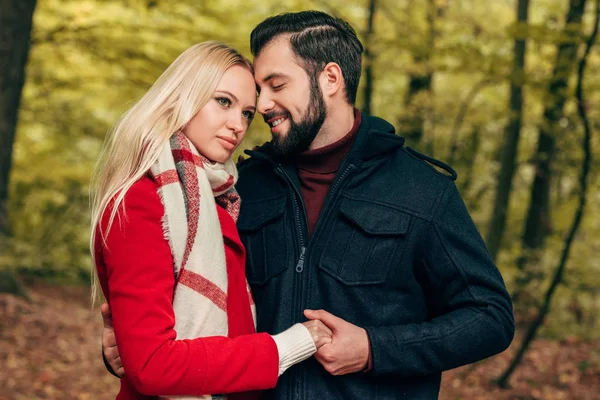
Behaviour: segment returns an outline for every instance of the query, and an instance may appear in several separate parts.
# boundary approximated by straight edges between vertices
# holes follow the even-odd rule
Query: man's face
[[[264,47],[254,61],[255,79],[259,93],[257,108],[270,127],[274,145],[279,152],[287,155],[300,153],[308,149],[320,130],[326,117],[326,108],[321,90],[318,81],[318,76],[308,77],[306,72],[294,56],[288,38],[282,37],[274,40]]]

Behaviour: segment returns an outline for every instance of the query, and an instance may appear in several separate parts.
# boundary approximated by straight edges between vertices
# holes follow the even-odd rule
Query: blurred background
[[[266,17],[282,12],[318,9],[346,19],[353,25],[366,48],[357,106],[365,113],[380,116],[393,123],[410,146],[452,165],[458,172],[457,186],[500,269],[514,300],[519,331],[511,347],[501,355],[445,373],[440,399],[600,399],[600,179],[600,51],[596,43],[599,0],[316,0],[0,0],[0,301],[0,399],[113,399],[120,383],[103,369],[100,346],[101,317],[89,303],[89,179],[107,130],[183,50],[195,43],[211,39],[227,42],[249,56],[249,31]],[[269,130],[260,117],[256,119],[242,146],[248,149],[269,139]]]

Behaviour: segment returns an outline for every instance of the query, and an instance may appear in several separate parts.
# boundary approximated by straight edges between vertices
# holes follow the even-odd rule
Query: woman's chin
[[[210,160],[217,163],[224,163],[232,157],[233,152],[225,151],[221,152],[218,153],[220,154],[214,154],[213,157],[206,157]]]
[[[229,150],[222,148],[217,149],[210,149],[213,151],[202,151],[197,149],[200,154],[212,162],[220,163],[224,163],[233,156],[233,150],[229,151]]]

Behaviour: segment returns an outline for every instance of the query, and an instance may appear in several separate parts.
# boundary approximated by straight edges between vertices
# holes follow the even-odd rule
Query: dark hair
[[[280,35],[290,34],[290,41],[293,52],[299,57],[309,77],[314,77],[330,62],[335,62],[340,66],[346,86],[346,97],[349,103],[354,105],[361,72],[361,59],[363,47],[354,30],[346,21],[319,11],[304,11],[295,13],[286,13],[268,18],[255,27],[251,34],[250,45],[253,56],[257,57],[265,46]]]

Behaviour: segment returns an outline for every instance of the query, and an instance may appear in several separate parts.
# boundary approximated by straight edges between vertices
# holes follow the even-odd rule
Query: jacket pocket
[[[246,249],[246,270],[248,282],[252,284],[263,285],[271,278],[286,269],[288,257],[284,227],[285,197],[279,197],[273,199],[255,202],[242,202],[241,210],[237,225],[240,237]]]
[[[338,218],[334,220],[330,231],[320,261],[320,268],[325,272],[346,285],[372,285],[384,283],[393,262],[399,262],[406,245],[406,238],[411,226],[413,216],[393,208],[367,201],[343,198],[340,206]]]

